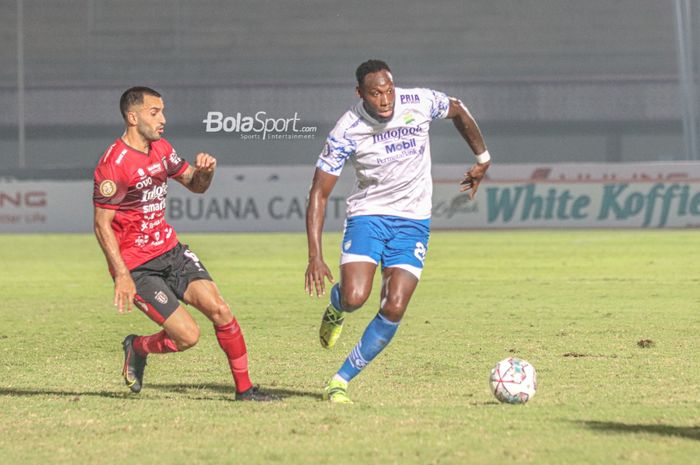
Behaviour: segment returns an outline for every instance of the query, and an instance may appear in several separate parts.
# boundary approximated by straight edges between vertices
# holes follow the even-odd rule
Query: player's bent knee
[[[179,334],[175,337],[173,339],[176,345],[180,351],[184,351],[196,345],[199,339],[200,335],[200,331],[199,327],[195,325],[186,331],[181,334]]]
[[[351,312],[358,309],[363,306],[366,301],[369,294],[358,291],[352,291],[341,296],[341,303],[343,310],[347,312]]]
[[[189,337],[179,338],[175,340],[176,345],[179,351],[184,351],[189,349],[195,346],[198,341],[198,337]]]
[[[217,303],[215,307],[208,312],[209,319],[216,325],[223,325],[228,323],[234,318],[229,306],[224,302],[222,301]]]
[[[408,305],[408,298],[395,298],[397,297],[391,298],[386,298],[382,306],[382,308],[392,312],[404,312]]]
[[[408,300],[399,298],[387,298],[383,304],[380,310],[383,316],[392,321],[396,322],[401,320],[407,308]]]

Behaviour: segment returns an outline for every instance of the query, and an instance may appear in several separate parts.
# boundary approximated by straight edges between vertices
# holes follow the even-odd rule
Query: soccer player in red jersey
[[[164,104],[160,94],[148,87],[133,87],[124,92],[120,100],[120,110],[126,124],[126,131],[107,150],[98,163],[94,173],[94,230],[114,280],[114,303],[120,313],[131,311],[131,302],[164,329],[154,334],[145,336],[128,335],[123,342],[125,357],[123,376],[130,390],[138,394],[143,386],[143,376],[148,354],[178,352],[194,346],[200,337],[199,326],[179,301],[197,308],[213,323],[217,339],[228,360],[236,388],[235,400],[272,400],[273,396],[264,393],[251,383],[248,371],[248,359],[245,341],[238,323],[203,264],[187,246],[180,243],[174,230],[166,221],[165,214],[168,177],[172,177],[192,192],[203,193],[210,186],[216,166],[216,158],[206,153],[197,154],[193,165],[182,159],[162,136],[165,127]]]

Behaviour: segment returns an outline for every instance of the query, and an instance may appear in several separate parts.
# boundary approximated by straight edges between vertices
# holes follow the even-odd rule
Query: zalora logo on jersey
[[[167,184],[161,184],[163,185],[156,186],[152,189],[143,191],[141,202],[146,202],[151,201],[157,199],[162,201],[167,194]]]
[[[232,116],[224,116],[223,112],[213,111],[207,113],[207,117],[202,121],[205,125],[205,132],[225,132],[230,133],[235,132],[239,133],[241,138],[246,140],[255,139],[261,140],[274,139],[309,139],[314,138],[318,128],[314,126],[298,126],[300,119],[297,111],[293,117],[269,118],[266,111],[258,111],[252,116],[245,116],[239,112]]]

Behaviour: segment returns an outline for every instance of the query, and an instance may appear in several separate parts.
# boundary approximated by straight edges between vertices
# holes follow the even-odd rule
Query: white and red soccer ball
[[[536,372],[534,367],[526,361],[515,357],[510,357],[503,360],[499,361],[491,371],[490,380],[490,385],[491,391],[500,402],[512,404],[525,404],[535,395],[537,388]]]

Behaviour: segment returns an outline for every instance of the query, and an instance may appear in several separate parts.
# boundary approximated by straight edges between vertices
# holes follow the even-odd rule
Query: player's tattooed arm
[[[191,191],[195,193],[203,193],[208,189],[212,181],[215,168],[216,168],[216,159],[207,153],[200,153],[196,155],[194,166],[190,165],[181,176],[175,178]]]

